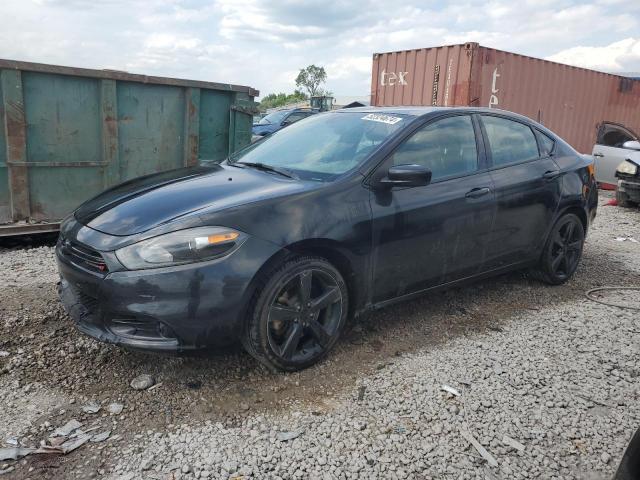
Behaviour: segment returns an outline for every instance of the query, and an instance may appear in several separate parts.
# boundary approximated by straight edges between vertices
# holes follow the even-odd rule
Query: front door
[[[417,164],[425,166],[432,171],[432,182],[425,186],[409,188],[373,189],[371,195],[373,222],[373,302],[377,303],[472,275],[478,272],[482,266],[493,219],[495,205],[493,187],[490,176],[484,169],[484,156],[481,140],[476,140],[475,127],[471,115],[454,115],[432,121],[418,130],[397,148],[393,154],[383,163],[374,176],[383,176],[391,165]]]

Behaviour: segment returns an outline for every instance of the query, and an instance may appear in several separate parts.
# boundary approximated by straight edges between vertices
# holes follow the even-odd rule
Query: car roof
[[[288,112],[300,111],[309,112],[316,112],[317,110],[310,107],[292,107],[294,108],[288,107],[283,107],[272,111],[272,112],[269,113]]]
[[[359,107],[337,110],[335,111],[371,113],[401,114],[419,117],[439,112],[441,113],[446,111],[457,112],[488,113],[501,114],[526,121],[531,123],[535,123],[532,119],[510,111],[493,108],[471,107],[450,107],[428,106],[389,106],[387,107]]]

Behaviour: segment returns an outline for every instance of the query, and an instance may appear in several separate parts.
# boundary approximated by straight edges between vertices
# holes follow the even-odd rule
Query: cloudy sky
[[[277,91],[292,91],[297,70],[311,63],[324,66],[328,73],[327,88],[337,95],[367,95],[370,89],[371,53],[476,41],[487,46],[611,72],[640,71],[640,0],[599,0],[586,3],[568,0],[507,0],[450,2],[408,0],[404,1],[374,0],[345,1],[291,0],[0,0],[0,58],[95,68],[109,68],[133,72],[249,85],[267,93]]]

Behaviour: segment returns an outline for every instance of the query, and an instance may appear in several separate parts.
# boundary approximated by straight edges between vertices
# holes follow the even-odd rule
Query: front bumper
[[[640,203],[640,176],[622,175],[624,174],[617,173],[616,175],[618,178],[618,183],[617,187],[620,192],[624,192],[629,198],[632,202]]]
[[[95,271],[69,257],[59,244],[55,251],[61,279],[58,288],[60,299],[65,309],[81,332],[102,341],[137,350],[174,353],[233,343],[240,333],[246,307],[252,294],[252,280],[259,269],[279,249],[271,243],[250,237],[241,247],[227,257],[212,261],[172,267],[134,271],[123,270],[106,273]]]

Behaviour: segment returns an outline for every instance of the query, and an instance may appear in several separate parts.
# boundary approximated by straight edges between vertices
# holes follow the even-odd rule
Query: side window
[[[599,129],[597,143],[600,145],[618,148],[622,148],[622,146],[626,141],[635,140],[635,139],[631,133],[617,125],[604,123]]]
[[[478,169],[478,159],[475,135],[470,115],[461,115],[438,120],[423,127],[397,148],[393,155],[393,165],[412,164],[423,165],[431,170],[433,180],[454,175],[460,175],[473,172]]]
[[[545,134],[539,131],[537,131],[540,147],[540,152],[541,156],[547,156],[551,154],[555,145],[555,141],[551,138]]]
[[[295,112],[291,114],[285,119],[284,123],[291,124],[296,122],[304,118],[308,115],[304,112]]]
[[[488,139],[494,166],[501,166],[531,160],[539,157],[538,147],[534,134],[530,127],[521,123],[498,117],[482,115],[482,119],[487,135]]]

